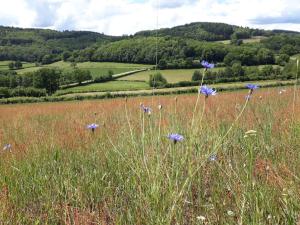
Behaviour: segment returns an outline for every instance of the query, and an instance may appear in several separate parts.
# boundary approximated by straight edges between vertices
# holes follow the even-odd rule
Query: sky
[[[192,22],[222,22],[242,26],[246,26],[254,28],[275,29],[280,29],[300,31],[300,5],[297,0],[0,0],[1,4],[0,11],[0,25],[29,28],[46,28],[58,30],[80,30],[93,31],[110,35],[128,35],[143,30],[149,30],[159,28],[163,28],[186,24]]]

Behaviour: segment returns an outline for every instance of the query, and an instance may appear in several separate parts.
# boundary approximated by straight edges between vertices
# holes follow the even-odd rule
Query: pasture
[[[103,92],[126,91],[145,90],[150,88],[148,83],[144,82],[122,81],[108,81],[110,82],[100,83],[96,83],[69,88],[60,90],[55,93],[55,95],[61,95],[73,93],[78,93],[99,92]]]
[[[176,83],[182,81],[191,81],[191,79],[195,70],[198,70],[203,71],[203,69],[169,69],[167,70],[157,70],[157,72],[159,72],[166,78],[167,82],[172,83]],[[150,75],[155,73],[154,69],[149,71],[145,71],[133,74],[133,75],[126,76],[118,79],[119,80],[138,81],[149,81],[149,77]],[[220,69],[218,68],[214,68],[216,69],[212,69],[212,71]]]
[[[115,74],[146,68],[151,68],[152,66],[151,65],[137,64],[116,63],[114,62],[84,62],[80,63],[76,63],[76,67],[81,69],[85,69],[90,71],[92,76],[94,77],[107,74],[110,70]],[[33,63],[23,63],[23,69],[15,70],[18,73],[22,74],[28,72],[32,72],[42,68],[57,68],[61,69],[65,71],[69,71],[73,69],[73,68],[70,62],[66,62],[61,61],[46,65],[44,65],[37,66]],[[0,61],[0,70],[8,70],[8,65],[9,61]]]
[[[267,37],[261,36],[253,36],[252,38],[242,39],[244,44],[249,43],[258,43],[262,40],[266,38]],[[221,41],[216,41],[214,42],[221,43],[227,45],[231,44],[231,40],[223,40]]]
[[[300,111],[299,90],[291,87],[281,91],[277,88],[225,93],[220,93],[215,96],[191,95],[147,97],[64,103],[51,103],[0,106],[0,135],[1,145],[11,144],[0,152],[0,220],[7,224],[254,224],[295,224],[299,223],[300,197],[300,152]],[[171,133],[183,135],[183,140],[176,141],[166,138]],[[87,124],[98,123],[99,128],[92,130],[87,129]],[[145,109],[151,106],[151,114]]]

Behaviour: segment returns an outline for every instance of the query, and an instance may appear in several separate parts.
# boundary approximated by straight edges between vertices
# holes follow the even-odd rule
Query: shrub
[[[113,80],[113,78],[112,74],[106,74],[108,75],[103,75],[97,76],[94,80],[95,83],[100,83],[109,81]]]
[[[150,75],[149,80],[149,85],[152,87],[163,87],[167,84],[167,80],[163,77],[161,73],[157,72],[158,73],[152,74]]]
[[[200,81],[202,79],[202,75],[200,71],[199,70],[195,70],[192,77],[192,81]]]

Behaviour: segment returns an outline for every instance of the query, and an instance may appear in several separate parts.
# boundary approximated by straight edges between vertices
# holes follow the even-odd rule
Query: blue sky
[[[140,30],[155,29],[157,26],[157,16],[158,18],[158,27],[169,27],[194,22],[208,21],[209,22],[223,22],[232,24],[257,28],[274,29],[286,29],[300,31],[300,5],[297,0],[108,0],[11,0],[1,2],[0,13],[0,25],[11,26],[47,28],[61,30],[87,30],[114,35],[132,34]]]

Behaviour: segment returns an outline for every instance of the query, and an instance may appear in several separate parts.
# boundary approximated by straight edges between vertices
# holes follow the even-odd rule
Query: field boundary
[[[149,90],[129,91],[102,92],[98,92],[77,94],[69,94],[60,96],[52,97],[42,97],[38,98],[30,97],[20,97],[12,98],[0,99],[0,104],[6,104],[29,103],[50,102],[71,101],[82,100],[103,99],[118,98],[143,96],[160,95],[186,94],[191,93],[197,93],[199,88],[198,86],[192,86],[194,87],[189,87],[169,88]],[[243,83],[235,84],[234,83],[230,84],[221,84],[211,85],[211,87],[216,88],[218,92],[227,91],[232,91],[246,89],[245,85],[247,82]],[[261,88],[273,87],[288,86],[294,85],[296,81],[273,81],[262,83],[257,82]]]
[[[126,72],[113,75],[112,74],[113,79],[111,80],[114,80],[131,75],[137,73],[149,70],[151,69],[145,68],[137,70],[135,70]],[[79,86],[79,83],[76,83],[68,84],[60,86],[61,89],[65,89],[74,87],[87,85],[95,83],[99,83],[101,82],[96,82],[93,80],[86,80],[88,81],[83,81]],[[103,82],[100,83],[102,83],[109,82],[107,81]]]

